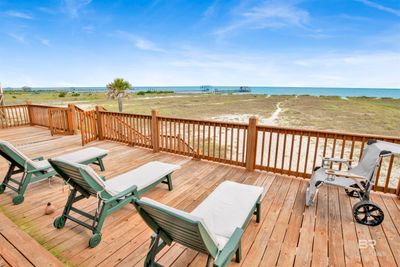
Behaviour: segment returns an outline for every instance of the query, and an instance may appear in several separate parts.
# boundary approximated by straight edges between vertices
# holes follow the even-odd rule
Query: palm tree
[[[123,109],[122,98],[127,96],[128,95],[127,90],[132,88],[132,85],[127,81],[122,78],[117,78],[112,82],[110,83],[106,86],[108,90],[107,95],[108,99],[118,99],[118,107],[120,113]]]

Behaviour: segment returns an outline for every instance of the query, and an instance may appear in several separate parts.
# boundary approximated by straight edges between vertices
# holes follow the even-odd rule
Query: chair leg
[[[99,164],[101,171],[105,171],[105,168],[102,158],[97,158],[97,160]]]
[[[0,193],[3,193],[5,191],[6,187],[7,184],[8,186],[9,180],[11,177],[16,167],[16,165],[15,164],[11,164],[7,172],[7,173],[4,178],[2,183],[0,185]]]
[[[150,249],[147,255],[145,260],[145,264],[144,264],[146,267],[157,266],[155,262],[155,257],[159,250],[158,245],[159,247],[160,236],[160,232],[157,232],[157,234],[154,238],[154,236],[151,237],[151,242]]]
[[[208,255],[206,265],[206,267],[210,266],[211,260],[211,255]]]
[[[259,223],[261,218],[261,204],[259,201],[256,205],[256,222]]]
[[[169,191],[172,191],[173,190],[172,177],[172,176],[173,175],[169,174],[167,176],[168,187]]]
[[[236,256],[235,258],[237,259],[235,259],[237,263],[241,263],[240,262],[242,258],[242,252],[241,245],[239,242],[239,246],[237,250],[236,251]]]
[[[76,197],[77,191],[75,188],[71,191],[66,204],[64,208],[63,214],[62,214],[63,216],[68,215],[69,215],[71,209],[75,199]]]
[[[28,186],[30,183],[32,176],[32,174],[30,173],[26,173],[22,174],[24,175],[20,182],[17,193],[19,194],[13,198],[13,203],[16,205],[21,204],[24,200],[24,195]]]
[[[95,231],[93,232],[101,233],[101,230],[105,220],[107,216],[108,211],[108,207],[107,205],[103,203],[100,211],[96,219],[97,219],[97,225],[95,227]],[[99,201],[101,201],[100,199]]]

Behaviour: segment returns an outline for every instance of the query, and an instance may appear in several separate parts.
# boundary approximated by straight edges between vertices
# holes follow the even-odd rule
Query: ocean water
[[[339,88],[317,87],[246,87],[251,90],[250,94],[281,95],[300,95],[323,96],[357,97],[389,98],[400,98],[400,89],[372,88]],[[201,86],[166,86],[164,87],[136,87],[132,92],[152,90],[163,91],[173,91],[177,93],[203,93]],[[70,91],[76,91],[87,92],[94,91],[98,92],[105,91],[106,87],[49,87],[47,88],[32,88],[32,90],[47,90]],[[216,86],[209,86],[210,92],[214,91],[215,89],[228,92],[237,93],[240,87]],[[5,88],[5,90],[11,89],[13,88]]]

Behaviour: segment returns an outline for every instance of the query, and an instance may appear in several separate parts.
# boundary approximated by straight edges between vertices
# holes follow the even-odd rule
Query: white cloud
[[[230,32],[244,28],[252,29],[273,28],[296,27],[303,27],[308,23],[310,15],[307,11],[296,6],[296,4],[289,1],[263,1],[263,3],[255,6],[249,7],[239,11],[235,19],[229,24],[219,29],[215,33],[218,35],[223,35]]]
[[[165,52],[165,50],[153,42],[144,38],[128,32],[122,31],[117,31],[116,35],[123,39],[124,39],[134,44],[138,49],[150,51],[159,52]]]
[[[400,16],[400,10],[385,6],[381,4],[373,2],[374,1],[364,0],[356,0],[368,6],[385,12],[393,14],[397,16]]]
[[[49,47],[50,47],[50,41],[47,39],[41,38],[39,37],[38,39],[42,45]]]
[[[9,11],[8,11],[4,13],[6,16],[18,18],[24,19],[28,19],[29,20],[34,18],[30,15],[26,13],[18,11],[11,10]]]
[[[81,10],[92,2],[92,0],[64,0],[65,10],[72,18],[76,18],[79,17],[79,13]]]
[[[211,5],[210,4],[206,10],[203,15],[205,18],[213,16],[216,12],[218,8],[219,2],[221,0],[214,0]]]
[[[11,37],[17,41],[18,42],[24,44],[26,43],[25,36],[20,34],[12,33],[7,33],[7,35]]]
[[[88,25],[83,27],[82,26],[83,31],[87,32],[88,33],[93,33],[95,29],[96,28],[92,25]]]

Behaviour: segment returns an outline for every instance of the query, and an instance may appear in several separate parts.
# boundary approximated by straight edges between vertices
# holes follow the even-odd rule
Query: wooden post
[[[247,135],[246,157],[246,169],[249,171],[253,171],[255,167],[257,148],[257,130],[258,118],[257,116],[253,116],[249,118],[248,132]]]
[[[103,128],[102,124],[103,124],[101,117],[101,115],[100,111],[104,109],[103,108],[99,106],[96,106],[96,110],[97,124],[98,139],[101,140],[103,140],[104,139],[103,134]]]
[[[68,130],[74,134],[78,133],[77,132],[77,126],[76,113],[76,109],[74,104],[68,104],[67,118],[68,120]]]
[[[32,105],[32,101],[31,100],[27,100],[26,103],[28,111],[28,114],[30,126],[33,126],[34,125],[33,121],[34,123],[34,116],[31,105]]]
[[[158,123],[159,110],[153,108],[151,112],[152,116],[151,132],[152,142],[153,152],[158,152],[159,150],[159,136],[160,138]]]

